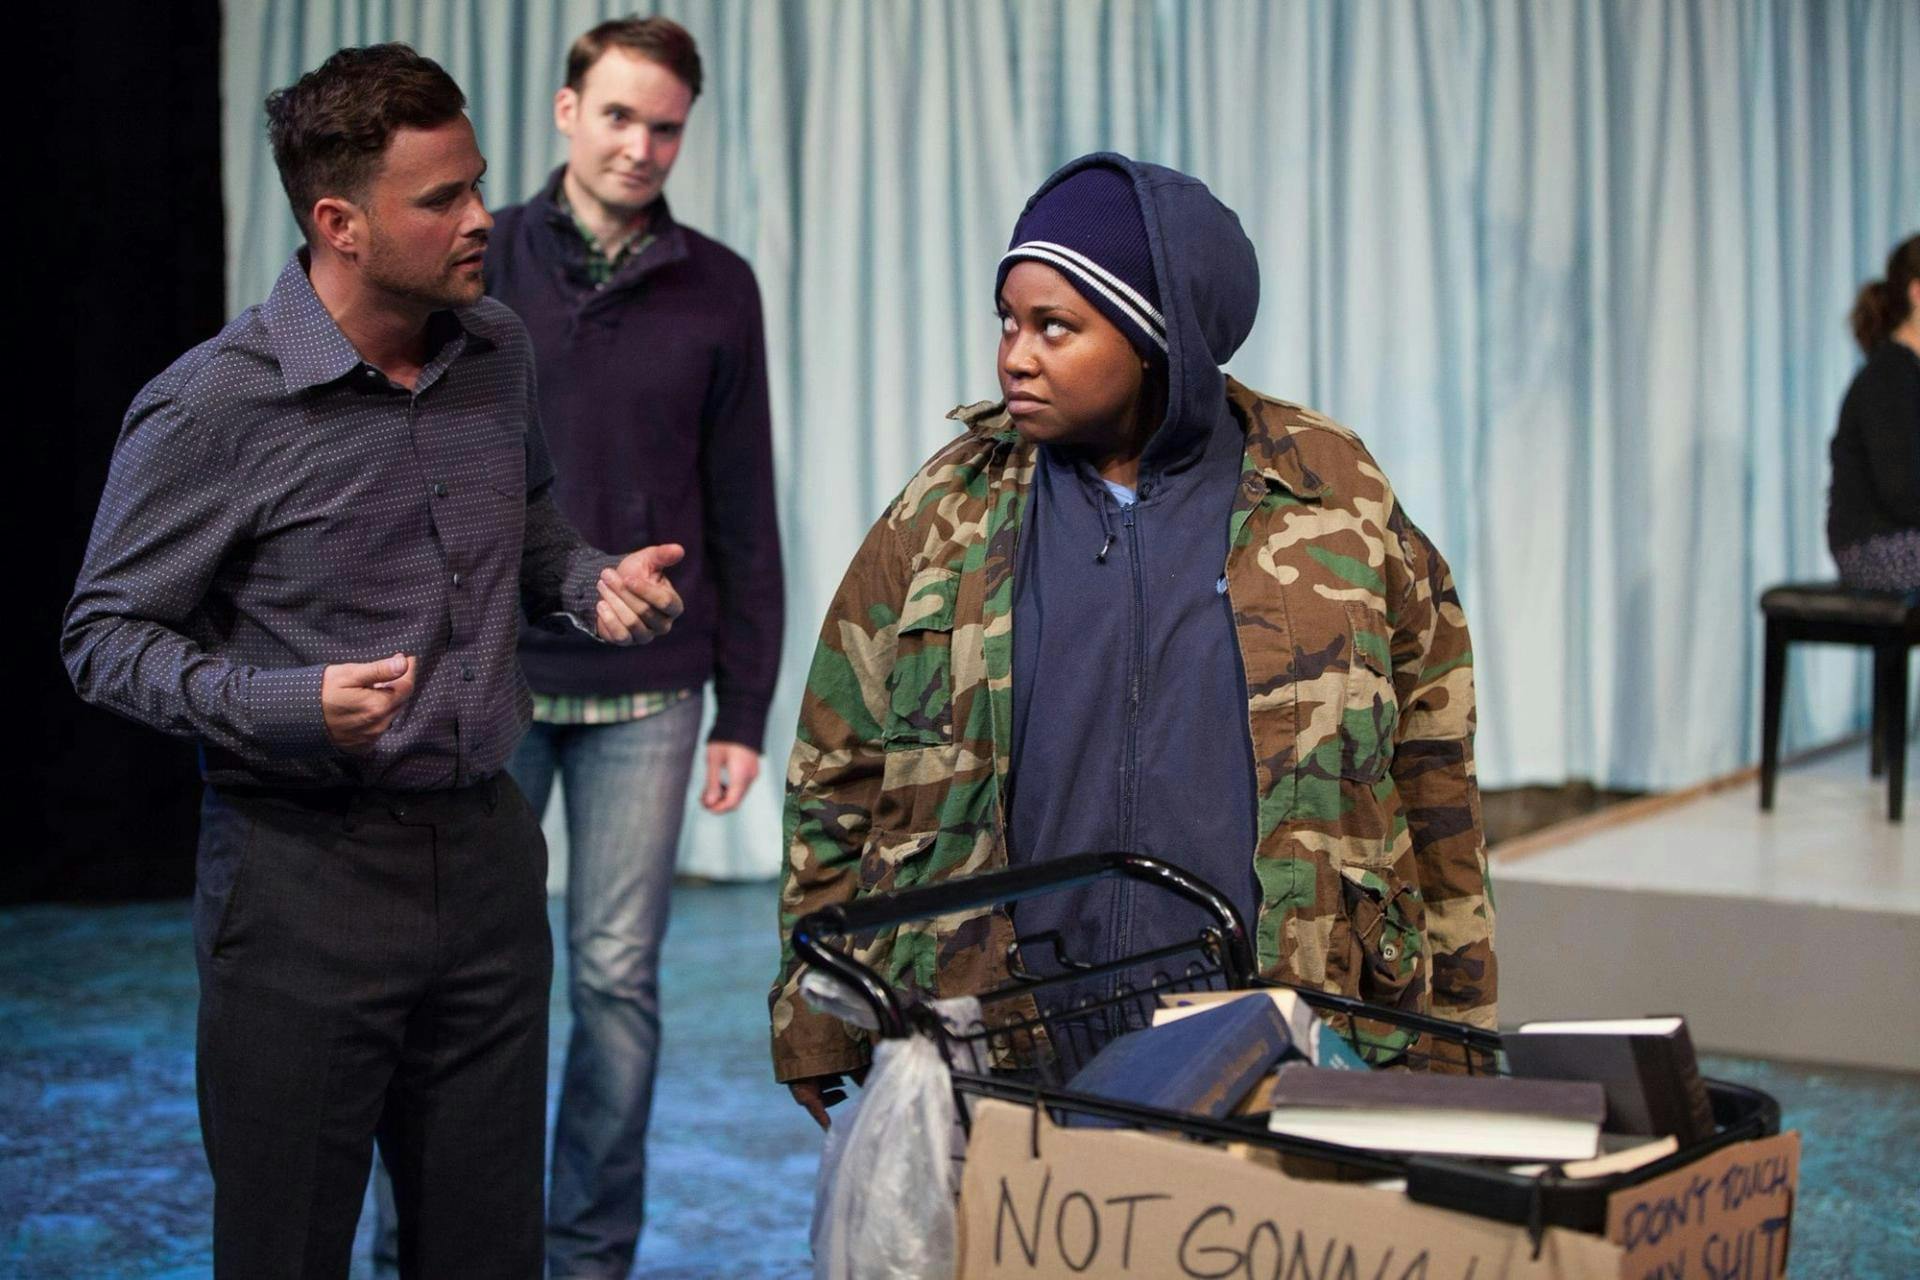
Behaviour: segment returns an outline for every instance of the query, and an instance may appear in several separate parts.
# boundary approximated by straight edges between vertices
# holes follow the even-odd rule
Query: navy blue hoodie
[[[1124,506],[1104,485],[1090,464],[1071,450],[1041,446],[1015,574],[1009,840],[1011,862],[1026,863],[1087,851],[1132,850],[1186,867],[1229,895],[1250,927],[1258,901],[1254,869],[1256,799],[1244,677],[1223,580],[1230,514],[1241,472],[1246,433],[1228,407],[1221,367],[1249,334],[1259,302],[1255,253],[1236,217],[1195,178],[1106,153],[1077,159],[1048,179],[1034,199],[1080,168],[1104,163],[1128,173],[1140,202],[1168,336],[1168,410],[1143,453],[1135,503]],[[1019,903],[1015,920],[1023,938],[1056,931],[1069,957],[1086,962],[1115,958],[1193,935],[1200,917],[1150,890],[1106,885]],[[1030,967],[1051,972],[1050,946],[1024,949]]]

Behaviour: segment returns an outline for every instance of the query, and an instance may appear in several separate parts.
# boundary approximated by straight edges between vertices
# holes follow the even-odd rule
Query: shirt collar
[[[588,254],[600,258],[615,268],[621,265],[626,256],[653,237],[651,214],[632,227],[611,253],[604,250],[574,209],[562,186],[555,194],[555,202],[583,243]]]
[[[577,236],[582,234],[568,204],[563,198],[563,182],[567,167],[563,163],[549,175],[538,202],[550,224]],[[645,230],[656,243],[665,242],[677,256],[682,251],[678,248],[679,230],[663,192],[647,208],[648,215]]]
[[[343,378],[364,363],[360,355],[339,328],[312,287],[307,270],[307,251],[304,247],[291,256],[268,296],[265,313],[270,348],[280,369],[288,395]]]
[[[265,309],[269,347],[278,365],[289,395],[339,380],[366,363],[317,296],[308,274],[308,251],[303,247],[290,257],[269,294]],[[450,315],[467,337],[496,348],[510,337],[510,329],[486,300],[434,315],[433,321],[443,323],[442,316]],[[444,340],[428,365],[455,359],[460,351],[449,351]]]

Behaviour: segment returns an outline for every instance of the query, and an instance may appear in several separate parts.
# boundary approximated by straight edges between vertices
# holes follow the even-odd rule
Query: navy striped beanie
[[[1167,350],[1166,325],[1161,313],[1144,221],[1130,177],[1120,169],[1097,164],[1075,172],[1038,196],[1018,220],[1008,251],[1000,261],[996,279],[996,294],[1017,261],[1038,261],[1059,271],[1089,303],[1115,324],[1143,356],[1164,358]]]

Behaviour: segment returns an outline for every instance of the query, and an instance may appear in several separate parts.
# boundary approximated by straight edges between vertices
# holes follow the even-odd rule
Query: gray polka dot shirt
[[[216,785],[295,787],[370,785],[410,791],[462,786],[499,772],[527,722],[530,701],[516,656],[518,616],[591,631],[598,572],[616,559],[587,546],[559,515],[549,495],[553,475],[537,414],[532,350],[519,319],[493,299],[432,317],[429,361],[411,393],[363,362],[315,294],[297,254],[262,305],[250,308],[151,382],[129,408],[65,624],[62,654],[80,696],[160,730],[200,739],[205,778]],[[369,754],[347,756],[330,746],[319,697],[326,664],[377,661],[398,651],[417,658],[415,693]]]

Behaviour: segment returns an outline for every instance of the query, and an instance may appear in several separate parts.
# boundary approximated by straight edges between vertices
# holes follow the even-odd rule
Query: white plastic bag
[[[903,1039],[878,1041],[863,1092],[836,1116],[823,1146],[812,1232],[815,1280],[950,1280],[956,1264],[956,1204],[960,1170],[955,1158],[960,1137],[950,1073],[937,1044],[926,1034],[913,1034]],[[978,1001],[964,998],[935,1006],[950,1027],[978,1024]]]

